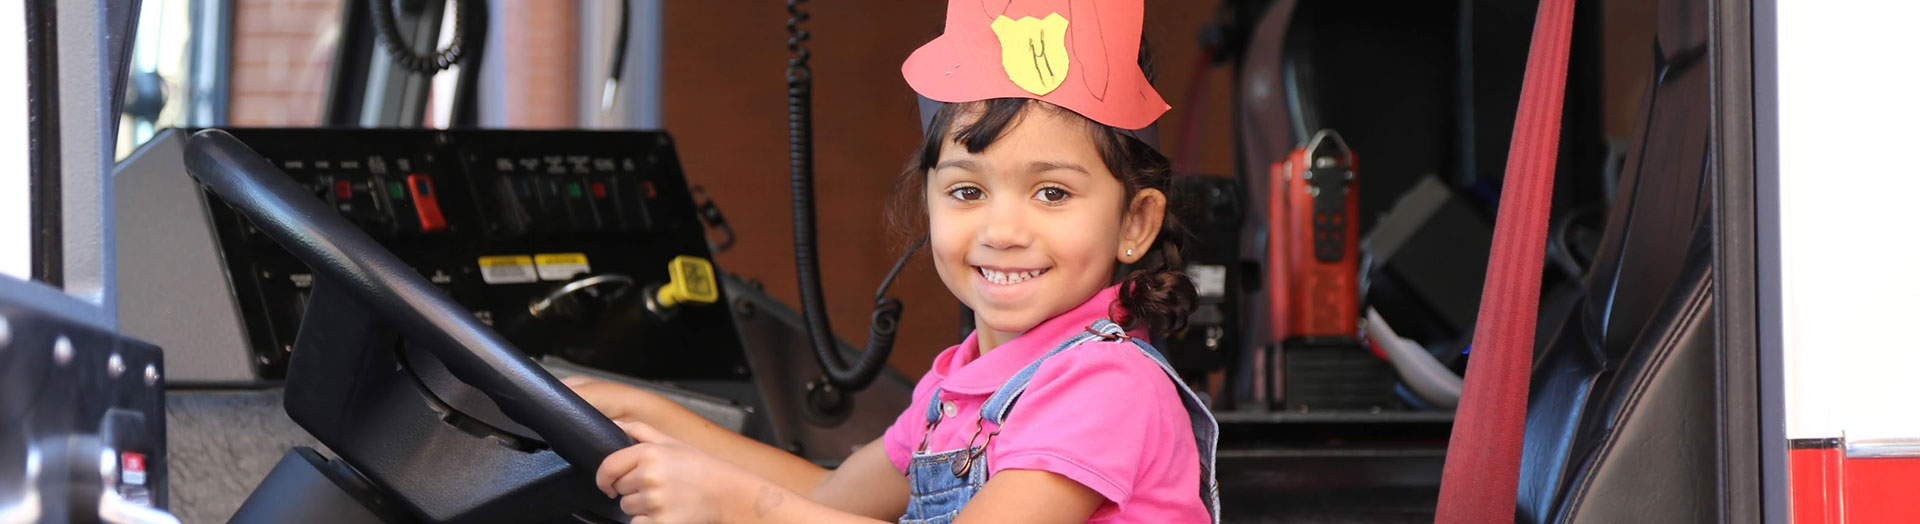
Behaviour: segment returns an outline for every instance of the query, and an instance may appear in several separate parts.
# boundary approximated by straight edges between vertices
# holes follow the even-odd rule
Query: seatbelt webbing
[[[1541,0],[1538,8],[1516,117],[1469,364],[1446,457],[1435,523],[1478,524],[1514,521],[1518,479],[1543,262],[1558,145],[1575,0]]]

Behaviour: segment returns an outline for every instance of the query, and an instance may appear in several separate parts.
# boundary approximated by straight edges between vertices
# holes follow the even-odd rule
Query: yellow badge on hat
[[[1000,41],[1003,66],[1011,80],[1018,86],[1035,95],[1045,95],[1060,86],[1066,77],[1070,65],[1065,43],[1066,31],[1069,21],[1058,13],[1053,13],[1042,19],[1023,17],[1017,20],[1002,15],[997,17],[990,26]]]

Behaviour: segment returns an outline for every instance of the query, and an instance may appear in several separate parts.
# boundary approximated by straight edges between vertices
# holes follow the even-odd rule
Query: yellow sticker
[[[508,255],[504,256],[484,256],[478,258],[482,279],[488,284],[505,284],[534,282],[538,280],[533,258],[525,255]]]
[[[546,253],[534,255],[534,260],[537,265],[562,264],[587,264],[588,260],[587,256],[582,253]]]
[[[1053,13],[1042,19],[1023,17],[1017,20],[1001,15],[991,25],[1002,46],[1003,66],[1012,81],[1020,87],[1036,95],[1046,95],[1063,83],[1069,68],[1069,57],[1065,47],[1065,36],[1069,20],[1057,13]]]
[[[565,280],[581,274],[589,273],[590,269],[587,256],[583,253],[547,253],[534,255],[534,260],[539,278],[543,280]]]

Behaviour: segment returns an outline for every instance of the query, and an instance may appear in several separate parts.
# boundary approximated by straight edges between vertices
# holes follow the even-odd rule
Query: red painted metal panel
[[[1841,484],[1845,503],[1844,515],[1849,522],[1870,523],[1911,523],[1920,522],[1920,478],[1920,458],[1849,458],[1844,461]]]
[[[1920,523],[1920,480],[1920,457],[1874,458],[1846,458],[1839,447],[1807,447],[1790,450],[1791,517],[1794,524],[1886,523]]]
[[[1803,448],[1790,450],[1790,496],[1792,523],[1797,524],[1842,524],[1844,516],[1841,497],[1842,477],[1842,454],[1839,448]]]

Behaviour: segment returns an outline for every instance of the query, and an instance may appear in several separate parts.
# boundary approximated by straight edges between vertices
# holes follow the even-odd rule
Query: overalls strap
[[[1024,392],[1038,369],[1048,358],[1089,341],[1098,339],[1111,340],[1120,340],[1129,338],[1124,329],[1109,320],[1101,319],[1096,321],[1083,332],[1065,341],[1032,362],[1006,381],[982,406],[981,411],[982,420],[991,422],[997,426],[1002,424],[1012,405]]]
[[[1063,342],[1031,363],[1002,385],[982,408],[983,419],[991,421],[997,425],[1001,423],[1011,402],[1019,393],[1008,394],[1008,389],[1017,382],[1019,391],[1023,391],[1042,362],[1051,356],[1090,340],[1101,337],[1090,329],[1088,332],[1081,333]],[[930,425],[938,422],[942,416],[942,409],[940,397],[941,390],[936,388],[927,405],[926,420]],[[1100,320],[1093,325],[1098,327],[1103,323],[1118,331],[1119,335],[1124,335],[1124,331],[1110,321]],[[986,415],[994,410],[996,399],[1003,399],[998,406],[996,415]]]
[[[937,423],[942,417],[941,394],[941,389],[936,387],[928,401],[926,417],[927,422],[930,426]]]

